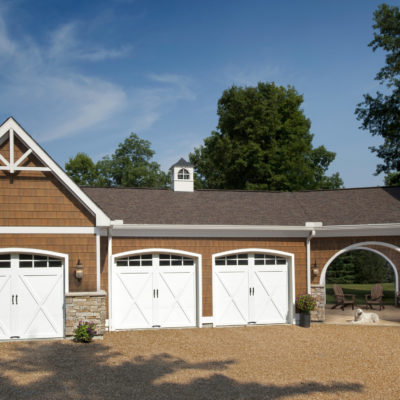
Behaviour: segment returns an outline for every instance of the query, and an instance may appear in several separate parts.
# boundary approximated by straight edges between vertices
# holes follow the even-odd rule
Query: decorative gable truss
[[[12,176],[20,171],[31,171],[50,172],[80,201],[96,218],[96,226],[101,227],[106,227],[110,226],[110,219],[73,181],[58,165],[32,138],[11,116],[0,127],[0,170],[10,174]],[[17,144],[18,143],[23,143],[23,152]],[[31,161],[33,155],[39,162]]]
[[[5,165],[0,166],[0,170],[7,171],[11,174],[13,174],[18,171],[51,171],[50,167],[36,166],[24,166],[23,162],[27,161],[29,155],[33,153],[33,150],[30,148],[26,151],[15,161],[15,155],[14,137],[15,137],[13,128],[11,128],[3,134],[0,140],[3,144],[8,138],[9,144],[9,150],[8,154],[9,160],[7,160],[0,152],[0,161]]]

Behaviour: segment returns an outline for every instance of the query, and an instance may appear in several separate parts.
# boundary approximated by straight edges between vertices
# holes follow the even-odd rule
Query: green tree
[[[343,254],[336,258],[329,267],[327,271],[326,279],[328,283],[354,283],[358,284],[379,283],[383,283],[394,282],[394,273],[392,268],[386,260],[379,255],[369,251],[363,250],[354,250]]]
[[[81,185],[104,186],[149,187],[166,187],[168,182],[168,175],[162,171],[159,164],[151,160],[154,154],[149,141],[141,139],[134,133],[131,134],[124,142],[120,143],[114,153],[110,156],[106,156],[94,164],[90,157],[83,153],[79,153],[73,158],[71,158],[65,166],[67,174],[77,183]]]
[[[190,160],[195,166],[197,187],[224,189],[246,189],[290,191],[304,189],[340,188],[343,184],[338,174],[327,176],[325,174],[330,164],[335,159],[335,154],[326,150],[324,146],[313,148],[312,142],[313,136],[310,132],[310,122],[300,107],[304,99],[292,86],[287,88],[270,83],[260,83],[255,87],[241,87],[233,86],[224,92],[218,102],[218,111],[219,119],[217,130],[204,140],[204,144],[190,153]]]
[[[355,257],[354,252],[349,252],[341,255],[334,260],[331,264],[327,270],[326,279],[327,283],[356,283],[356,278],[357,274],[356,267],[354,261]]]
[[[381,136],[384,140],[382,145],[370,148],[383,162],[377,166],[375,175],[386,173],[385,181],[387,185],[400,185],[400,12],[398,7],[381,4],[374,13],[374,39],[367,45],[375,51],[379,49],[386,53],[386,63],[377,74],[375,78],[384,88],[384,93],[377,91],[375,95],[364,94],[364,101],[358,104],[355,113],[361,124],[360,128],[371,132],[372,136]]]
[[[79,185],[88,185],[86,186],[96,185],[97,180],[98,178],[96,166],[90,157],[85,153],[78,153],[74,158],[70,158],[68,162],[65,165],[65,169],[67,174]]]

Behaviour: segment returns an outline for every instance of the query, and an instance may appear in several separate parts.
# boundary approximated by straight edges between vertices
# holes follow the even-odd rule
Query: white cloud
[[[162,117],[166,113],[180,101],[185,100],[195,100],[196,97],[194,92],[191,88],[192,84],[192,80],[185,76],[177,74],[149,74],[148,77],[152,82],[161,83],[161,87],[142,88],[134,91],[131,94],[133,109],[133,126],[136,131],[140,131],[148,129]]]
[[[123,118],[129,130],[142,131],[151,127],[182,100],[194,100],[196,97],[192,89],[193,84],[190,78],[177,74],[151,74],[147,76],[148,82],[137,88],[123,88],[107,79],[96,77],[80,72],[79,60],[98,62],[108,59],[126,56],[132,51],[128,45],[113,49],[103,47],[97,43],[86,44],[79,36],[81,25],[80,21],[73,21],[58,27],[48,35],[47,43],[43,44],[26,35],[22,38],[8,35],[7,25],[0,9],[0,89],[2,93],[0,100],[0,109],[9,115],[13,115],[18,119],[22,114],[25,123],[38,132],[37,139],[44,143],[65,137],[84,134],[111,123],[112,118]]]
[[[76,23],[66,24],[56,30],[48,47],[40,47],[30,38],[20,40],[9,37],[4,19],[0,15],[0,62],[4,65],[0,74],[2,80],[0,88],[2,92],[0,99],[0,107],[12,115],[29,114],[32,119],[43,121],[38,139],[44,142],[85,132],[86,129],[97,126],[126,107],[127,99],[126,94],[123,89],[116,85],[103,79],[90,77],[73,71],[68,65],[68,55],[78,49],[81,54],[85,54],[84,50],[77,47],[77,41],[75,37],[76,29]],[[103,50],[97,59],[103,59],[110,56],[109,51]]]
[[[70,60],[85,60],[93,62],[102,61],[108,59],[112,59],[124,57],[130,54],[131,50],[131,46],[126,45],[119,48],[105,48],[96,44],[87,45],[77,38],[77,33],[83,25],[75,20],[74,22],[70,22],[59,27],[49,35],[50,37],[50,44],[48,54],[51,60],[56,62]]]

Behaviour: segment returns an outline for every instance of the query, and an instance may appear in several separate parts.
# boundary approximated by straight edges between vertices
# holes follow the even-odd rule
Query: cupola
[[[185,160],[186,159],[181,158],[177,163],[173,164],[170,168],[172,179],[172,188],[174,191],[193,192],[194,190],[194,176],[193,178],[194,170],[194,166],[190,163]]]

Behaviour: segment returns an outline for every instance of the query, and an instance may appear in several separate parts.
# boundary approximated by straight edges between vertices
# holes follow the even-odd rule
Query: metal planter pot
[[[300,320],[299,325],[302,327],[309,328],[311,323],[311,315],[307,313],[300,313]]]

